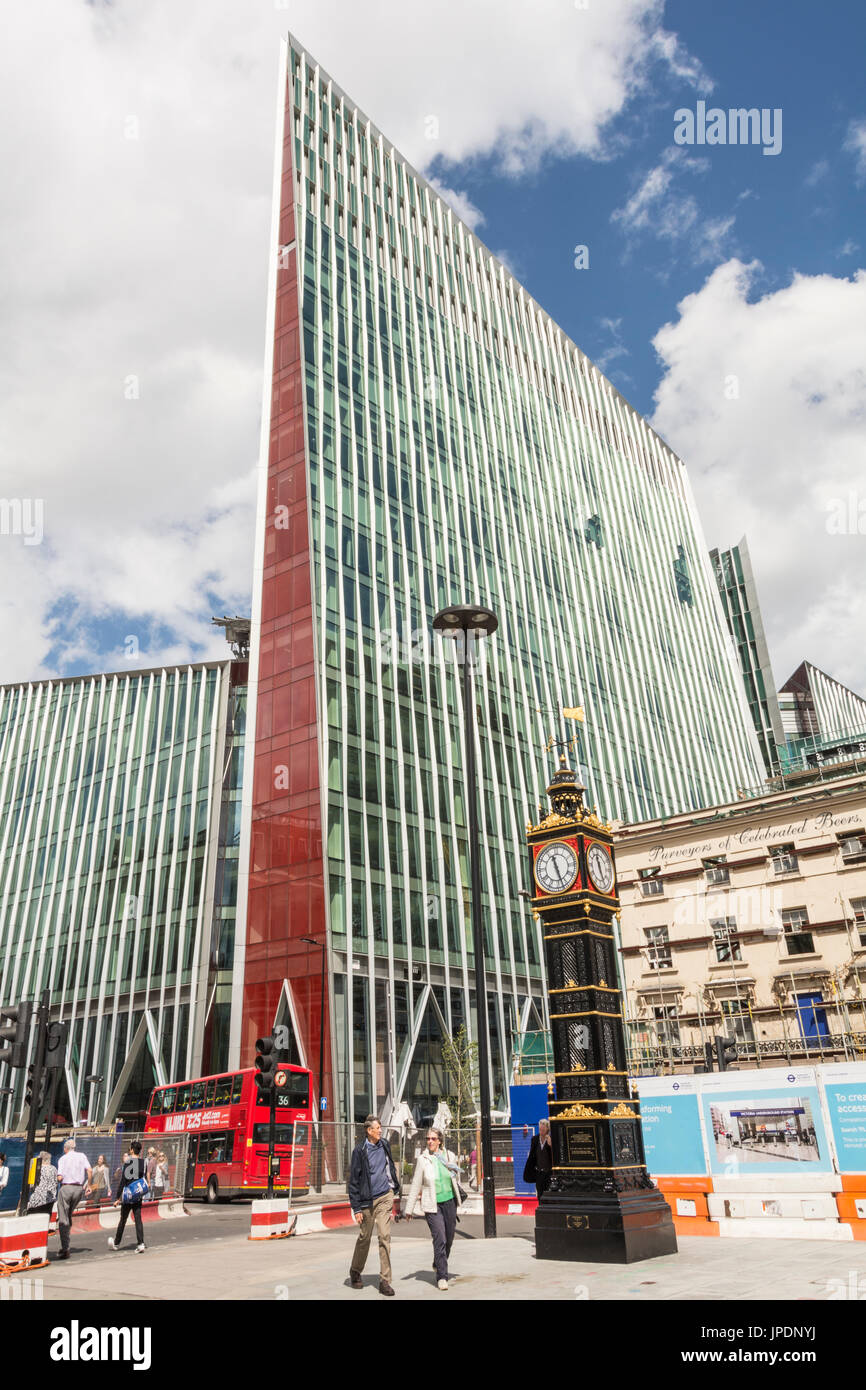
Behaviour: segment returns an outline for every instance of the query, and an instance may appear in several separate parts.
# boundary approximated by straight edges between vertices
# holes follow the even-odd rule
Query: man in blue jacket
[[[400,1185],[388,1142],[382,1138],[381,1124],[375,1116],[369,1115],[365,1122],[365,1136],[354,1149],[351,1160],[348,1191],[353,1216],[360,1228],[350,1267],[350,1284],[353,1289],[363,1288],[362,1273],[368,1256],[373,1230],[377,1231],[380,1260],[379,1292],[387,1297],[395,1295],[391,1283],[390,1243],[394,1198],[400,1194]]]

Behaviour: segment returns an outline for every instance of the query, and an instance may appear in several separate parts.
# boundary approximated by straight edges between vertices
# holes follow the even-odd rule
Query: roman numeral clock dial
[[[557,894],[567,891],[575,882],[578,872],[578,859],[573,848],[565,842],[554,841],[541,850],[535,861],[535,875],[537,883],[549,894]]]

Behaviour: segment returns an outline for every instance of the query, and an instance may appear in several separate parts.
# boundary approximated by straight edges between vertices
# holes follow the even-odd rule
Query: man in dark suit
[[[539,1201],[550,1184],[552,1172],[552,1150],[549,1121],[543,1118],[539,1123],[539,1133],[533,1137],[523,1175],[524,1182],[534,1182]]]

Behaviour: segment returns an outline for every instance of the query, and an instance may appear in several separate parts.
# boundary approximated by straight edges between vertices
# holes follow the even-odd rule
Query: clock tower
[[[532,909],[541,920],[544,937],[555,1078],[549,1103],[553,1165],[550,1188],[542,1196],[536,1214],[536,1258],[629,1263],[678,1251],[670,1208],[649,1177],[645,1164],[639,1104],[629,1091],[621,993],[619,989],[612,920],[620,915],[611,827],[583,806],[583,788],[564,758],[548,789],[552,811],[537,825],[527,825],[532,877]]]

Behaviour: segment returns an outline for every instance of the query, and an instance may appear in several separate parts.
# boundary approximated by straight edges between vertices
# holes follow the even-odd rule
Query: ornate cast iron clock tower
[[[611,828],[583,807],[583,789],[564,758],[548,789],[552,810],[538,825],[527,825],[533,887],[532,906],[543,924],[555,1074],[555,1094],[549,1100],[553,1157],[552,1181],[536,1212],[536,1257],[626,1263],[677,1252],[677,1244],[670,1208],[651,1181],[645,1166],[639,1104],[629,1093],[621,996],[618,986],[612,920],[619,911]]]

